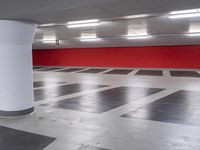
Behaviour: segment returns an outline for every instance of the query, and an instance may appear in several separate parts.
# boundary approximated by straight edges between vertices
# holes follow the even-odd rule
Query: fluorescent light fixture
[[[190,33],[192,34],[187,34],[187,36],[193,37],[200,36],[200,33]]]
[[[67,25],[81,24],[93,23],[97,23],[101,21],[98,19],[92,19],[90,20],[86,20],[76,21],[68,22]]]
[[[131,15],[123,17],[125,19],[129,19],[140,18],[146,17],[150,16],[146,14],[142,14],[140,15]]]
[[[138,39],[147,39],[153,37],[150,35],[129,35],[125,37],[129,40]]]
[[[95,37],[82,37],[81,36],[80,41],[85,42],[87,42],[92,41],[90,42],[94,41],[98,41],[102,39]]]
[[[200,9],[189,9],[191,10],[187,10],[173,11],[171,12],[169,18],[172,19],[188,18],[195,17],[200,17]]]
[[[100,20],[96,19],[91,19],[93,20],[84,20],[78,21],[68,22],[67,25],[68,28],[74,28],[85,27],[96,26],[100,25]]]
[[[74,28],[87,27],[97,26],[101,24],[99,23],[89,23],[85,24],[77,24],[71,25],[67,25],[68,28]]]
[[[50,24],[42,24],[38,26],[40,27],[49,27],[57,25],[53,23],[48,23]]]
[[[43,40],[42,42],[45,44],[55,44],[56,42],[56,40]]]
[[[56,36],[52,35],[44,35],[43,37],[43,41],[56,41],[56,39],[57,41]]]
[[[169,13],[172,15],[182,14],[195,13],[200,13],[200,9],[190,9],[188,10],[183,10],[173,11]]]
[[[81,36],[81,39],[88,39],[97,38],[96,34],[92,35],[85,35]]]
[[[59,45],[60,44],[60,40],[43,40],[42,42],[45,44],[54,44]]]
[[[41,39],[42,43],[47,44],[54,44],[59,45],[60,43],[60,42],[54,34],[56,33],[51,32],[53,33],[50,32],[46,35],[44,35],[42,41]]]
[[[176,19],[187,18],[196,17],[200,17],[200,13],[195,13],[191,14],[187,14],[175,15],[169,16],[170,19]]]

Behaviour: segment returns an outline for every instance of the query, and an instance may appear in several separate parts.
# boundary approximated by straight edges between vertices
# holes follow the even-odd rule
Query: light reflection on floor
[[[31,115],[13,119],[0,119],[0,125],[33,133],[56,138],[56,140],[45,148],[45,150],[109,150],[143,150],[199,150],[200,144],[200,126],[199,122],[200,118],[198,96],[200,92],[200,78],[196,77],[171,77],[169,70],[163,70],[163,76],[155,76],[150,72],[152,75],[135,75],[140,69],[133,69],[133,71],[126,75],[117,75],[100,73],[78,73],[78,71],[73,72],[39,71],[34,71],[34,80],[46,82],[40,86],[35,88],[35,90],[41,90],[55,88],[60,91],[64,92],[64,95],[57,95],[52,98],[35,102],[35,112]],[[72,93],[66,93],[65,89],[60,89],[61,86],[73,85],[76,84],[83,85],[76,88],[80,89]],[[66,99],[66,108],[52,107],[52,104]],[[116,90],[114,93],[104,94],[99,94],[103,91],[108,91],[115,88],[124,87],[130,87],[123,91]],[[81,111],[87,109],[92,106],[92,110],[101,110],[103,107],[114,106],[118,107],[110,107],[104,111],[97,113],[94,111]],[[187,91],[181,95],[176,95],[172,98],[164,98],[174,93],[179,93],[179,91]],[[149,89],[161,89],[158,91],[149,95]],[[96,88],[89,86],[90,85],[109,85],[104,87]],[[70,104],[79,108],[69,109]],[[183,121],[179,121],[180,117],[188,118]],[[172,102],[176,102],[176,106],[170,107]],[[187,116],[183,114],[193,114],[193,117]],[[76,103],[78,97],[83,97],[82,99],[78,99],[79,103]],[[55,92],[47,93],[47,97]],[[157,107],[159,100],[163,101]],[[188,124],[185,120],[192,122],[192,124]],[[130,116],[123,117],[126,113]],[[199,74],[199,69],[195,71]],[[138,90],[133,91],[134,87]],[[109,67],[108,71],[113,69]],[[82,68],[86,70],[90,68]],[[136,95],[144,95],[138,97]],[[124,101],[127,103],[120,103]],[[49,106],[45,104],[51,104]],[[169,119],[175,119],[172,121]]]

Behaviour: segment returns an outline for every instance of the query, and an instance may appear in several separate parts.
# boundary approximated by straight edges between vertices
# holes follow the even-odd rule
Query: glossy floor
[[[46,68],[34,67],[34,76],[35,112],[30,115],[18,118],[0,119],[0,150],[12,149],[10,141],[12,141],[15,150],[20,150],[27,149],[27,144],[35,150],[136,150],[200,150],[200,80],[199,76],[200,70],[174,69],[164,69],[112,68],[66,67],[50,67]]]

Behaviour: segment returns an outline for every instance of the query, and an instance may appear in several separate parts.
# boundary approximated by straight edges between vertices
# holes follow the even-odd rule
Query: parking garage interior
[[[198,0],[175,0],[171,1],[163,0],[60,0],[27,1],[23,0],[13,1],[9,0],[2,0],[0,7],[0,118],[0,150],[199,150],[200,144],[200,22],[200,4]]]

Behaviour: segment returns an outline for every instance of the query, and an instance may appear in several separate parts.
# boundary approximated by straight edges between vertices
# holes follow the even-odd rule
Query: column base
[[[32,113],[34,111],[34,107],[28,109],[17,111],[1,111],[0,109],[0,116],[5,117],[12,117],[26,115]]]

